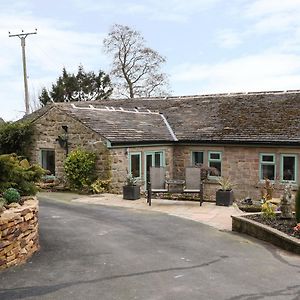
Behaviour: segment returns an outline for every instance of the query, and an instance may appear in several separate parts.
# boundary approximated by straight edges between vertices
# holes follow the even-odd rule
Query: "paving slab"
[[[145,197],[137,200],[124,200],[121,194],[112,194],[106,193],[98,195],[81,195],[72,193],[42,192],[40,196],[46,196],[49,198],[60,199],[63,201],[68,201],[80,203],[94,204],[112,206],[129,208],[133,209],[160,212],[203,223],[216,228],[220,230],[231,231],[232,225],[231,215],[237,216],[242,214],[242,213],[235,204],[229,207],[219,206],[212,202],[205,202],[199,207],[199,202],[193,201],[185,201],[161,199],[152,199],[152,206],[148,206]]]

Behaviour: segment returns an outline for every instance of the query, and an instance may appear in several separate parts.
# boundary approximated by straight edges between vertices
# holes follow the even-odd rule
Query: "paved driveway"
[[[153,299],[187,300],[200,299],[229,299],[233,300],[244,299],[300,299],[300,258],[282,251],[276,248],[241,235],[220,231],[199,223],[160,213],[96,205],[57,202],[52,200],[40,199],[40,235],[41,251],[37,254],[25,265],[0,272],[0,299],[98,299],[102,300]]]

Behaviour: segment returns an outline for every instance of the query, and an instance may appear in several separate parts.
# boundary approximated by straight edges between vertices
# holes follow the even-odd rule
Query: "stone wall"
[[[110,149],[111,159],[111,164],[112,184],[113,190],[111,192],[120,193],[125,182],[128,171],[129,166],[128,155],[130,153],[137,152],[141,153],[141,168],[142,172],[141,177],[141,190],[144,191],[145,189],[145,156],[146,152],[159,151],[163,151],[165,157],[166,169],[170,174],[173,174],[173,146],[143,146],[145,147],[116,148]]]
[[[35,128],[35,132],[32,145],[30,151],[30,159],[32,163],[40,163],[41,159],[40,157],[41,149],[49,149],[55,151],[55,174],[57,178],[64,178],[64,171],[63,164],[66,157],[65,149],[62,148],[57,141],[58,136],[64,134],[63,125],[68,125],[68,130],[69,152],[79,147],[81,147],[89,151],[95,152],[97,156],[96,167],[98,175],[101,179],[107,179],[110,175],[110,155],[106,146],[106,142],[100,135],[86,127],[84,124],[69,116],[65,113],[54,107],[43,116],[34,122]]]
[[[177,146],[174,150],[174,176],[177,178],[184,178],[184,171],[186,167],[191,165],[191,151],[204,151],[204,164],[208,166],[208,151],[218,151],[222,153],[222,176],[229,177],[234,185],[234,193],[236,198],[241,199],[249,196],[258,199],[260,198],[260,188],[262,184],[259,178],[259,159],[260,153],[269,153],[276,154],[276,182],[275,186],[274,197],[279,197],[283,192],[284,184],[280,182],[280,154],[293,154],[300,155],[300,148],[276,147],[239,146],[224,146],[220,147],[214,146],[206,146]],[[205,199],[215,201],[215,192],[219,187],[215,179],[209,179],[205,185],[204,190]],[[297,169],[299,170],[299,164],[300,160],[298,158],[298,164]],[[297,184],[299,184],[299,171],[298,174]],[[296,190],[296,184],[293,189]]]
[[[35,199],[24,201],[24,205],[14,208],[7,209],[0,214],[0,270],[14,265],[18,265],[25,262],[35,252],[39,249],[38,228],[38,201]]]

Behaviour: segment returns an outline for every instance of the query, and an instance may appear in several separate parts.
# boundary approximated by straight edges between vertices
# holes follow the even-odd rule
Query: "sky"
[[[61,0],[13,0],[0,0],[0,117],[7,121],[15,120],[23,116],[25,110],[22,62],[20,41],[17,37],[9,38],[8,33],[32,32],[36,27],[39,33],[26,37],[26,54],[29,91],[32,109],[36,107],[38,96],[43,87],[51,88],[51,83],[55,82],[64,67],[71,72],[76,72],[79,64],[83,65],[86,71],[95,71],[102,70],[108,73],[111,65],[111,59],[103,51],[103,41],[113,24],[127,25],[139,31],[146,40],[147,45],[166,57],[167,61],[163,69],[169,76],[172,95],[193,95],[213,93],[246,92],[300,89],[300,0],[191,0],[187,1],[177,0]]]

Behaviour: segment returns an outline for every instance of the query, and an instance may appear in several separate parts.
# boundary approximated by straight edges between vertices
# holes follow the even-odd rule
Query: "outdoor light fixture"
[[[62,125],[62,128],[64,132],[63,135],[59,135],[56,140],[59,144],[61,148],[65,149],[66,155],[67,157],[68,153],[68,145],[69,147],[68,138],[68,126],[66,125]]]

